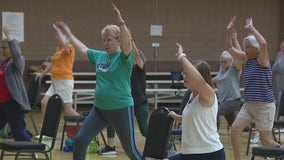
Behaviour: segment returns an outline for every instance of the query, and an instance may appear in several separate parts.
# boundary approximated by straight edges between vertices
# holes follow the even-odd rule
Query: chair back
[[[40,89],[40,81],[37,79],[36,81],[35,76],[34,76],[30,79],[29,84],[27,90],[27,94],[31,107],[34,107],[35,106],[37,101],[39,97]]]
[[[183,77],[180,71],[172,71],[171,74],[172,83],[171,88],[179,89],[186,88],[182,85],[184,84],[181,82],[183,79]]]
[[[47,104],[46,111],[44,117],[42,128],[40,135],[39,142],[42,142],[42,137],[43,135],[47,136],[52,137],[52,142],[50,146],[49,150],[52,150],[55,144],[58,128],[61,117],[62,108],[63,104],[62,100],[58,94],[54,94],[54,95],[50,97]]]
[[[165,107],[160,107],[152,112],[150,116],[149,122],[147,135],[143,153],[143,159],[145,159],[148,157],[153,158],[162,159],[166,157],[166,150],[169,139],[170,131],[172,127],[173,123],[173,119],[170,117],[168,117],[169,109]]]

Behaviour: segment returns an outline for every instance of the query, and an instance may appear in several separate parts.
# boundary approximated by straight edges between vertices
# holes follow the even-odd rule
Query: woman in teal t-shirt
[[[92,138],[98,134],[103,129],[110,124],[113,126],[116,131],[124,150],[129,158],[133,160],[142,159],[141,155],[136,148],[134,136],[133,111],[133,99],[131,95],[131,89],[130,80],[133,62],[133,55],[131,43],[131,36],[119,11],[113,3],[113,10],[117,24],[119,25],[108,25],[102,29],[101,34],[105,51],[90,49],[86,46],[74,36],[65,22],[57,22],[57,26],[62,29],[62,31],[66,33],[78,52],[89,59],[90,63],[96,67],[96,84],[94,106],[84,121],[82,126],[75,139],[73,155],[73,159],[80,160],[84,160],[86,156],[86,150]]]

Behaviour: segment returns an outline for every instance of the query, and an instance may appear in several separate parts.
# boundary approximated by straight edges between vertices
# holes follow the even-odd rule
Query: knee
[[[271,135],[269,134],[264,134],[260,133],[260,139],[263,146],[266,146],[271,147],[276,145],[278,143],[274,142],[271,138]]]
[[[67,103],[65,104],[64,105],[64,112],[68,115],[72,115],[76,116],[81,115],[79,113],[75,111],[72,107],[72,104]]]
[[[234,123],[231,125],[231,130],[232,134],[234,134],[241,133],[244,127],[243,128],[240,124]]]
[[[47,105],[47,101],[44,97],[41,101],[41,107],[45,107]]]

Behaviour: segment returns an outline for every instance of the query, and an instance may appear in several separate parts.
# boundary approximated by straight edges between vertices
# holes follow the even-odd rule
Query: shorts
[[[274,121],[275,111],[276,110],[275,103],[257,102],[245,102],[238,115],[239,116],[243,118],[251,120],[253,122],[255,122],[255,127],[257,130],[262,131],[272,130]]]
[[[72,103],[72,94],[74,86],[74,80],[62,80],[52,79],[52,82],[49,88],[45,94],[47,96],[51,96],[56,93],[57,94],[60,96],[63,101],[63,103]]]

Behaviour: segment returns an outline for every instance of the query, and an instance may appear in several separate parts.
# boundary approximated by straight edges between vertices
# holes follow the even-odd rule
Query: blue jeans
[[[16,141],[31,141],[31,138],[26,129],[25,117],[25,113],[24,111],[20,109],[20,105],[13,99],[12,99],[5,103],[0,103],[0,131],[7,123],[10,125],[11,131],[13,136]]]

